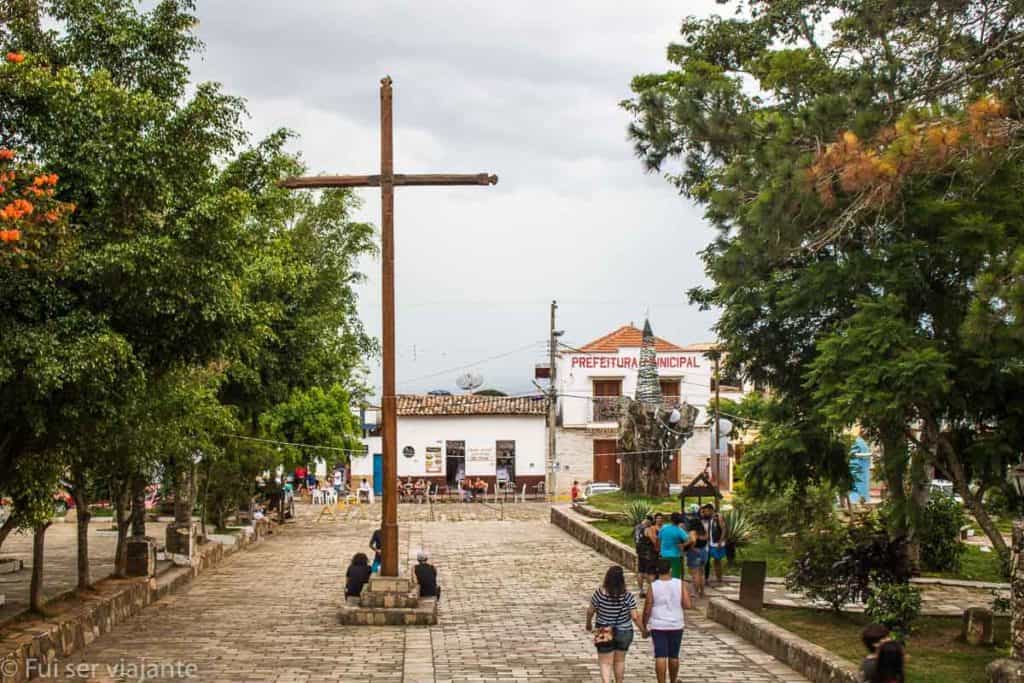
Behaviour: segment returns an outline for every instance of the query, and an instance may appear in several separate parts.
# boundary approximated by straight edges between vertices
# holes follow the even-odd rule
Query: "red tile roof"
[[[466,394],[449,396],[425,395],[398,395],[397,400],[397,415],[402,416],[488,415],[545,415],[547,411],[547,403],[541,396],[509,397],[481,396]]]
[[[616,352],[619,348],[630,347],[641,347],[643,335],[642,330],[630,324],[621,327],[614,331],[583,346],[579,350],[586,353],[601,352]],[[655,351],[660,352],[680,352],[688,350],[655,336]]]

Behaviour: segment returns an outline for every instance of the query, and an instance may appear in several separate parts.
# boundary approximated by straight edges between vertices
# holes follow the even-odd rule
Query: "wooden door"
[[[593,470],[593,482],[611,482],[619,484],[621,480],[619,466],[616,453],[617,447],[617,441],[612,439],[594,439],[593,444],[594,459]]]

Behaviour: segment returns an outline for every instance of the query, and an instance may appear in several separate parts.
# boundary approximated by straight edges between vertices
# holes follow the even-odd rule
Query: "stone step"
[[[407,625],[422,626],[433,625],[437,623],[437,604],[435,598],[420,598],[418,606],[411,608],[400,608],[366,607],[347,604],[341,606],[339,610],[339,623],[345,625]]]
[[[400,592],[385,592],[364,590],[359,599],[360,606],[365,607],[388,608],[412,608],[417,607],[419,601],[419,597],[416,593]]]

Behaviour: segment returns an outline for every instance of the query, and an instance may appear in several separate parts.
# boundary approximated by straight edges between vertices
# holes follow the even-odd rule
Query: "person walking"
[[[638,586],[641,594],[645,594],[645,585],[649,578],[656,570],[655,563],[658,559],[657,548],[647,531],[655,524],[653,515],[649,515],[634,528],[634,538],[637,557],[637,576]]]
[[[597,651],[602,683],[622,683],[624,679],[625,658],[634,636],[633,624],[644,630],[634,595],[627,589],[623,568],[614,564],[606,573],[602,585],[595,590],[586,613],[586,630],[594,634],[593,641]]]
[[[693,582],[695,592],[698,597],[704,597],[705,567],[708,561],[708,526],[705,525],[704,510],[702,509],[696,521],[692,523],[689,535],[691,542],[686,551],[686,564]]]
[[[672,577],[681,579],[683,575],[683,555],[685,550],[691,542],[689,536],[681,527],[684,520],[682,513],[672,512],[669,523],[664,524],[659,533],[659,556],[670,561]]]
[[[643,618],[644,629],[649,632],[653,643],[657,683],[676,683],[679,670],[679,655],[684,629],[684,609],[692,608],[689,593],[682,580],[672,577],[670,563],[662,558],[657,565],[658,578],[651,582],[645,603]]]
[[[728,530],[723,515],[712,506],[707,505],[708,519],[706,526],[708,534],[708,545],[709,559],[705,566],[705,583],[707,583],[713,566],[716,584],[721,584],[723,580],[723,571],[722,562],[727,556]]]

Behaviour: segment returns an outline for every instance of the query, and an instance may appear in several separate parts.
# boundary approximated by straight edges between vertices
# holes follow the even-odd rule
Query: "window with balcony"
[[[621,396],[622,380],[593,380],[593,390],[591,422],[617,422],[619,415],[619,397]]]
[[[664,408],[672,409],[681,400],[681,378],[676,378],[672,379],[660,379],[660,386]]]

